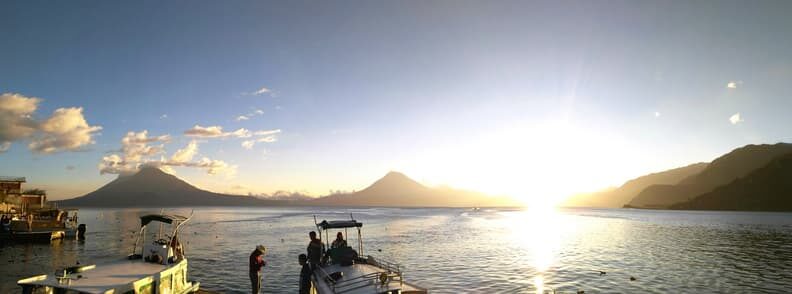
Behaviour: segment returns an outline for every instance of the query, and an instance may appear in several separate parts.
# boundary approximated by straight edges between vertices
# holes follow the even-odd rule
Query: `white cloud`
[[[148,143],[157,142],[169,142],[171,137],[167,135],[154,137],[148,137],[146,130],[139,132],[129,132],[122,140],[122,145],[121,154],[112,154],[103,157],[98,166],[101,174],[131,174],[135,173],[142,167],[146,166],[159,168],[168,173],[174,173],[173,167],[183,167],[204,169],[207,173],[212,175],[223,174],[230,177],[236,174],[237,165],[232,165],[220,160],[215,160],[205,157],[197,161],[192,161],[198,152],[198,142],[194,139],[185,147],[176,151],[168,160],[163,155],[158,158],[153,158],[153,156],[164,152],[164,144],[157,146],[148,146]]]
[[[654,111],[654,117],[658,118],[659,117],[661,116],[661,113],[656,111],[655,113]]]
[[[89,125],[83,115],[83,109],[79,107],[63,108],[56,109],[50,117],[40,121],[33,118],[41,99],[13,93],[0,94],[0,147],[0,152],[7,151],[13,141],[30,140],[28,147],[32,152],[47,154],[64,151],[77,151],[88,145],[95,143],[93,138],[103,127]]]
[[[176,162],[188,162],[192,161],[193,157],[197,154],[198,148],[197,142],[193,139],[185,148],[177,150],[171,158],[171,161]]]
[[[279,129],[274,129],[272,130],[265,130],[257,131],[253,133],[256,136],[266,136],[280,133],[283,132]]]
[[[261,115],[265,114],[264,113],[264,111],[260,109],[256,109],[254,112],[254,114]]]
[[[242,147],[249,150],[252,149],[255,143],[255,141],[253,140],[245,140],[247,141],[243,141],[241,144]]]
[[[190,137],[207,138],[225,138],[229,137],[238,138],[246,138],[251,137],[251,133],[249,130],[242,128],[236,130],[232,132],[224,132],[222,126],[213,126],[203,127],[199,125],[195,125],[194,127],[183,132],[185,135]]]
[[[730,123],[734,125],[735,125],[744,121],[744,119],[742,118],[740,113],[734,113],[729,119]]]
[[[138,161],[143,157],[156,155],[164,152],[164,144],[161,144],[157,146],[150,146],[149,143],[167,143],[171,139],[170,135],[165,135],[150,137],[149,138],[147,129],[140,132],[128,132],[122,139],[122,149],[121,149],[127,161]]]
[[[160,117],[160,119],[167,119],[168,117],[168,115],[166,114],[162,114]]]
[[[738,88],[738,86],[743,84],[743,82],[741,81],[729,81],[726,86],[726,87],[730,89],[734,89]]]
[[[267,94],[272,92],[271,90],[265,87],[261,87],[260,89],[252,93],[254,95],[260,95]]]
[[[234,120],[239,121],[247,120],[251,119],[247,116],[245,115],[241,115],[239,116]]]

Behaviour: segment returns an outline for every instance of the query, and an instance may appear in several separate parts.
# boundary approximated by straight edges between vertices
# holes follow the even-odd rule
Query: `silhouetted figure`
[[[320,239],[318,239],[315,231],[312,231],[309,233],[310,241],[307,248],[307,255],[308,261],[312,270],[314,270],[321,264],[321,260],[325,253],[325,249],[324,245]]]
[[[307,262],[308,259],[306,254],[301,254],[298,256],[298,260],[301,267],[299,286],[299,294],[306,294],[310,293],[311,287],[311,283],[310,278],[312,271],[309,266]]]
[[[262,245],[258,245],[254,251],[251,254],[249,258],[249,274],[251,282],[252,290],[252,294],[257,294],[260,292],[262,275],[261,270],[266,264],[266,261],[263,260],[263,256],[266,252],[266,248]]]
[[[344,240],[342,232],[338,232],[337,234],[337,238],[333,241],[331,245],[331,249],[342,248],[348,247],[346,240]]]

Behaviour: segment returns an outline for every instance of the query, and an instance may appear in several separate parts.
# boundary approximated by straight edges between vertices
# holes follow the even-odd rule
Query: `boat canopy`
[[[169,224],[176,222],[185,222],[188,218],[183,216],[175,215],[151,214],[153,215],[149,215],[141,216],[141,227],[145,226],[153,221],[157,221]]]
[[[320,223],[316,225],[321,228],[323,230],[341,228],[350,228],[355,227],[359,228],[363,226],[363,223],[359,222],[355,220],[346,220],[330,221],[324,220]]]

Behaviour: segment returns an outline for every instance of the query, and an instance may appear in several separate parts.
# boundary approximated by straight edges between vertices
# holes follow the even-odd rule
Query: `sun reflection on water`
[[[533,273],[525,273],[533,276],[533,285],[538,293],[542,293],[549,288],[545,277],[554,267],[562,246],[562,237],[575,227],[568,219],[554,208],[546,207],[536,208],[519,211],[509,212],[504,219],[506,227],[511,233],[508,237],[522,254],[523,261],[534,269]],[[526,280],[532,280],[527,276]]]

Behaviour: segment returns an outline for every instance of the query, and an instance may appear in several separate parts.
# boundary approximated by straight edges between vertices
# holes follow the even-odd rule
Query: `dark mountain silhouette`
[[[744,177],[756,170],[766,165],[775,158],[783,155],[792,153],[792,144],[778,143],[779,144],[748,145],[734,150],[714,160],[701,172],[686,178],[675,185],[655,185],[647,187],[628,203],[627,207],[650,208],[666,208],[673,204],[685,202],[705,193],[712,191],[719,186],[725,185],[739,178]]]
[[[102,187],[81,197],[58,201],[58,205],[62,207],[162,207],[185,206],[240,206],[281,205],[285,202],[270,200],[262,200],[254,197],[230,195],[215,193],[199,189],[172,175],[153,167],[147,167],[132,175],[121,176]]]
[[[712,191],[699,196],[692,200],[671,206],[672,209],[719,210],[777,211],[792,211],[792,154],[787,154],[776,158],[766,165],[742,178],[737,179],[728,184],[716,188]]]
[[[628,181],[618,188],[598,192],[575,195],[563,203],[562,206],[579,207],[595,207],[618,208],[626,204],[642,191],[648,187],[655,185],[671,185],[676,184],[684,179],[697,174],[704,170],[708,165],[708,163],[697,163],[686,166],[650,174],[639,177]]]
[[[505,198],[490,197],[480,193],[454,189],[446,187],[440,188],[431,188],[423,185],[398,172],[391,172],[363,190],[351,193],[331,195],[315,199],[311,203],[315,205],[348,206],[386,206],[409,207],[460,207],[483,206],[512,206],[518,203]]]

